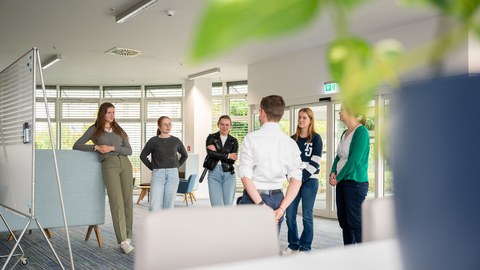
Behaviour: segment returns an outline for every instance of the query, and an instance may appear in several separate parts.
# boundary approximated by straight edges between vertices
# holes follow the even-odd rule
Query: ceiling
[[[312,24],[291,34],[271,39],[251,42],[225,54],[197,65],[190,65],[186,58],[196,26],[207,0],[159,0],[156,4],[122,24],[115,23],[115,16],[137,2],[139,0],[0,0],[0,71],[5,68],[33,47],[39,48],[42,61],[56,54],[62,54],[62,61],[44,70],[45,84],[76,85],[126,85],[183,83],[188,75],[212,68],[220,68],[221,72],[209,77],[214,81],[246,80],[248,65],[327,43],[332,39],[334,33],[330,25],[327,12],[322,12]],[[358,10],[352,19],[352,31],[361,35],[380,32],[405,24],[430,18],[436,15],[425,10],[397,7],[395,0],[372,0]],[[141,50],[142,54],[136,57],[121,57],[104,53],[114,47],[123,47]],[[175,10],[175,16],[167,16],[166,10]]]

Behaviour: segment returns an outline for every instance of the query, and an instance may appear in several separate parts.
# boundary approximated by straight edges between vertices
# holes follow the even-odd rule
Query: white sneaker
[[[130,252],[134,250],[134,247],[130,245],[130,242],[129,244],[126,240],[120,243],[120,247],[123,251],[125,254],[129,254]]]
[[[124,241],[127,242],[130,246],[131,242],[131,239],[128,239],[128,238]]]
[[[297,254],[302,255],[304,256],[309,255],[309,252],[305,251],[298,251],[300,252]]]
[[[296,254],[300,251],[296,250],[293,250],[288,247],[285,248],[285,249],[280,252],[281,257],[282,256],[286,256],[294,254]]]

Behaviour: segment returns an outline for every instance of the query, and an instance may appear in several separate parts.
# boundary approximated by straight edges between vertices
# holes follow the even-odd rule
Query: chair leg
[[[193,200],[192,193],[188,193],[190,198],[191,203],[193,206]]]
[[[184,195],[184,203],[185,201],[187,208],[188,206],[188,197],[186,196],[188,196],[186,192]]]
[[[137,204],[141,204],[140,203],[143,199],[145,195],[146,191],[147,190],[142,188],[141,191],[141,192],[138,198],[137,203]]]
[[[191,195],[191,197],[192,195],[194,199],[196,202],[196,197],[194,192],[192,190]]]
[[[97,225],[95,225],[95,234],[97,238],[97,242],[100,248],[102,248],[102,240],[101,235],[99,230],[99,226]]]
[[[9,241],[15,240],[14,239],[13,234],[9,234],[8,238],[6,239]],[[15,231],[11,231],[14,233],[15,233]]]
[[[98,225],[90,225],[88,228],[86,238],[85,236],[85,240],[86,242],[89,238],[92,231],[93,229],[95,232],[95,233],[99,247],[102,248],[102,243],[103,243],[99,229]]]

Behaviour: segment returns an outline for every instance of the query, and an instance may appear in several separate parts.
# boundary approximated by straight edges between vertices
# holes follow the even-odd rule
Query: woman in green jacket
[[[369,133],[365,125],[366,118],[362,115],[359,121],[359,116],[350,110],[344,104],[339,114],[340,120],[346,124],[347,128],[342,135],[337,150],[337,154],[334,160],[329,178],[329,182],[332,186],[336,186],[336,200],[338,221],[342,229],[344,245],[362,243],[362,226],[361,207],[368,191],[368,161],[370,145],[370,140]]]

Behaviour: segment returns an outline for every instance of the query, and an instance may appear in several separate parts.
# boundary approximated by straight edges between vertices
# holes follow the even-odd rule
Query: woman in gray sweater
[[[174,203],[179,182],[178,167],[182,165],[186,160],[188,155],[182,142],[176,137],[170,135],[171,127],[171,119],[166,116],[162,116],[157,121],[158,127],[157,132],[157,136],[153,137],[147,142],[140,155],[141,161],[152,171],[150,205],[150,211],[156,211],[162,209],[169,209],[174,207]],[[147,158],[151,154],[151,161]],[[177,153],[181,154],[179,158]]]
[[[96,151],[102,164],[102,169],[103,179],[107,190],[114,229],[118,243],[126,255],[134,249],[131,244],[131,240],[133,235],[132,227],[133,221],[133,203],[132,166],[127,156],[132,154],[132,149],[129,143],[127,134],[115,120],[115,108],[112,103],[104,102],[100,107],[97,114],[97,118],[94,125],[90,126],[87,130],[75,143],[73,147],[74,150],[90,151]],[[85,144],[90,141],[94,144]]]

